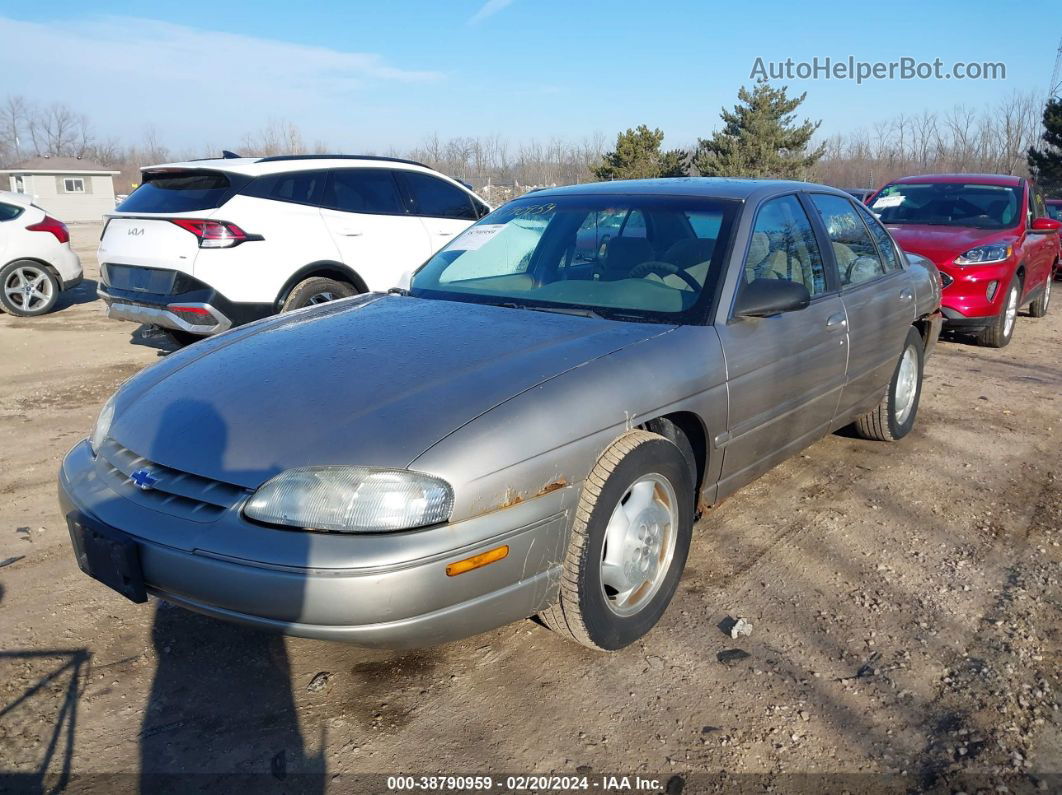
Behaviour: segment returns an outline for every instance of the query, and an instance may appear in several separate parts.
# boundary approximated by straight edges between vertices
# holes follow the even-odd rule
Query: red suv
[[[1028,303],[1033,317],[1045,316],[1049,304],[1052,278],[1060,259],[1059,222],[1050,218],[1042,195],[1031,181],[1016,176],[959,174],[908,176],[883,186],[867,203],[905,250],[927,257],[937,265],[943,280],[942,309],[947,327],[976,333],[981,344],[995,348],[1006,346],[1012,338],[1018,308]]]

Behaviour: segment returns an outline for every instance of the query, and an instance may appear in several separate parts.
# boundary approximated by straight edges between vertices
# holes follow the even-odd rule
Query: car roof
[[[1023,182],[1022,178],[1014,175],[981,174],[945,173],[937,174],[913,175],[892,180],[890,184],[933,183],[955,183],[1012,186],[1018,186]]]
[[[746,201],[777,193],[800,190],[833,193],[851,198],[847,193],[835,188],[819,184],[797,181],[768,179],[702,177],[677,177],[670,178],[623,180],[589,183],[537,190],[534,194],[536,200],[556,196],[587,195],[646,195],[710,197]]]
[[[1053,204],[1051,205],[1057,204],[1062,205],[1062,198],[1049,198],[1044,201],[1048,204]]]
[[[32,197],[26,195],[13,192],[0,190],[0,201],[7,203],[20,205],[26,207],[32,206]]]
[[[261,157],[231,157],[209,158],[159,164],[141,167],[142,172],[155,172],[169,170],[202,169],[240,174],[253,177],[299,170],[369,167],[385,167],[439,174],[434,169],[414,161],[397,158],[369,155],[348,155],[327,154],[323,155],[288,155]]]

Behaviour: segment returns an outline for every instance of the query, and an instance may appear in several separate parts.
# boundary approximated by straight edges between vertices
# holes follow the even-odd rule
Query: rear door
[[[834,415],[845,377],[847,361],[847,332],[843,305],[827,273],[827,264],[807,213],[795,194],[767,200],[757,211],[740,285],[758,279],[790,279],[806,286],[813,300],[805,309],[762,318],[734,318],[718,328],[726,360],[729,401],[728,435],[725,439],[720,493],[729,493],[827,432]]]
[[[838,416],[845,416],[875,406],[894,372],[907,331],[914,319],[914,294],[892,239],[881,225],[861,207],[847,198],[831,194],[811,193],[809,198],[823,225],[834,254],[848,326],[849,358],[847,379],[838,408]]]
[[[168,169],[144,172],[144,182],[108,217],[98,250],[98,257],[105,283],[121,289],[137,289],[167,293],[162,282],[173,277],[172,270],[192,275],[199,248],[196,236],[171,222],[175,217],[212,219],[218,209],[250,179],[240,175],[205,169]],[[130,266],[168,272],[135,274]]]
[[[403,195],[395,178],[395,170],[384,168],[344,168],[332,170],[321,214],[344,262],[361,276],[370,290],[385,290],[399,284],[405,274],[419,266],[431,253],[427,232],[420,219],[408,212]]]
[[[436,176],[419,171],[404,170],[396,172],[406,191],[411,212],[421,219],[429,237],[431,253],[435,253],[480,217],[481,211],[471,196],[465,191],[453,184]]]
[[[1030,232],[1026,239],[1026,246],[1032,250],[1035,270],[1026,287],[1026,293],[1046,282],[1053,274],[1054,263],[1059,251],[1059,236],[1057,232]],[[1049,218],[1045,202],[1038,188],[1030,184],[1029,188],[1030,206],[1030,223],[1037,218]]]

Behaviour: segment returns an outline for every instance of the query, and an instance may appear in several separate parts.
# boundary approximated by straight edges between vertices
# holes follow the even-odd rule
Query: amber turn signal
[[[446,565],[446,574],[449,576],[455,576],[503,559],[509,554],[509,547],[504,545],[475,556]]]

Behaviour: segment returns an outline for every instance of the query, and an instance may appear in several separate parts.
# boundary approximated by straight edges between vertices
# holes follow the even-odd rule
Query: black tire
[[[647,431],[635,430],[627,433],[611,445],[600,457],[587,479],[577,508],[564,565],[557,602],[539,616],[550,630],[596,650],[616,650],[628,645],[648,633],[659,620],[675,593],[688,555],[693,523],[693,478],[687,461],[678,447],[667,439]],[[676,496],[675,546],[670,561],[659,580],[655,593],[646,594],[647,601],[631,615],[619,616],[608,604],[601,576],[606,527],[614,511],[637,481],[649,474],[666,480]]]
[[[1030,304],[1030,313],[1033,318],[1041,318],[1046,316],[1050,303],[1052,283],[1054,279],[1052,274],[1045,282],[1044,288],[1039,297]]]
[[[16,260],[0,269],[0,304],[5,312],[18,317],[36,317],[50,312],[54,307],[60,293],[60,286],[55,276],[45,267],[39,263],[31,260]],[[25,288],[33,291],[28,293],[22,292]]]
[[[924,361],[924,340],[916,328],[911,326],[892,377],[880,402],[874,409],[856,420],[853,426],[858,435],[866,439],[880,441],[896,441],[907,435],[915,425],[921,392]],[[914,360],[916,382],[914,386],[913,401],[902,422],[897,418],[897,392],[906,355],[911,355]]]
[[[981,331],[977,338],[979,344],[986,347],[997,348],[1002,348],[1009,344],[1013,337],[1014,329],[1017,324],[1016,317],[1010,324],[1009,330],[1007,326],[1007,315],[1012,293],[1016,293],[1015,301],[1019,301],[1021,292],[1021,281],[1015,276],[1007,289],[1007,293],[1004,299],[1002,309],[992,323]]]
[[[284,312],[355,295],[358,291],[352,285],[323,277],[310,277],[295,285],[288,295],[280,311]]]

